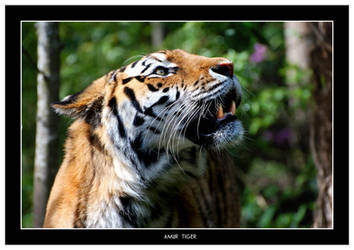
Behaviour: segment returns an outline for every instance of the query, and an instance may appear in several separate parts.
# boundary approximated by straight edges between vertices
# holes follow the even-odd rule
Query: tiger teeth
[[[224,109],[221,104],[220,104],[216,114],[216,118],[219,120],[221,120],[225,118],[225,116],[230,115],[236,115],[236,102],[234,101],[232,101],[230,106],[227,110],[227,112],[224,112]]]
[[[224,113],[223,109],[221,105],[219,105],[219,107],[217,111],[217,119],[221,119],[224,118]]]
[[[227,111],[228,112],[224,112],[224,110],[221,104],[219,106],[217,112],[217,119],[221,120],[221,119],[225,118],[226,115],[235,115],[236,113],[236,105],[235,101],[232,101],[231,105],[230,106]]]

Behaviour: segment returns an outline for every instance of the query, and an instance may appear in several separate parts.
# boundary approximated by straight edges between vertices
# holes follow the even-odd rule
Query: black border
[[[349,6],[343,6],[5,6],[5,52],[5,80],[6,104],[5,123],[6,135],[5,184],[6,188],[5,195],[5,240],[6,244],[349,244],[349,138],[349,36]],[[36,21],[39,20],[128,20],[170,20],[183,21],[214,20],[235,21],[239,20],[270,21],[330,20],[334,22],[334,125],[334,202],[334,229],[233,229],[179,230],[175,229],[155,230],[136,229],[132,230],[57,230],[35,229],[21,229],[20,220],[21,211],[19,194],[21,185],[20,180],[21,153],[20,136],[21,131],[20,116],[21,104],[20,85],[20,25],[21,21]],[[165,233],[188,233],[197,234],[197,240],[163,240]]]

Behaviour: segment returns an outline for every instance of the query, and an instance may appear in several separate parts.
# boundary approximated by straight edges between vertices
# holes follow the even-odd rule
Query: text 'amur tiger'
[[[165,50],[150,54],[133,63],[113,71],[98,79],[81,92],[67,97],[52,105],[57,112],[76,119],[69,129],[65,147],[65,156],[52,188],[47,206],[44,227],[75,228],[83,227],[92,228],[179,227],[239,227],[239,215],[240,211],[234,165],[224,149],[226,145],[239,143],[243,136],[244,131],[240,121],[236,117],[236,110],[241,100],[241,88],[233,70],[232,62],[224,58],[211,58],[190,54],[182,50]]]

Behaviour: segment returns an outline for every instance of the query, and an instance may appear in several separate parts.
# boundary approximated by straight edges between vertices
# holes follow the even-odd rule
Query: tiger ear
[[[97,122],[100,118],[100,113],[103,105],[106,77],[101,77],[90,85],[84,90],[73,95],[67,96],[62,100],[58,102],[53,103],[52,106],[57,113],[65,115],[74,119],[80,118],[85,119],[88,123]]]
[[[80,96],[83,92],[81,91],[77,93],[72,95],[66,96],[63,100],[56,102],[52,103],[52,106],[54,109],[58,114],[62,114],[75,119],[83,116],[86,108],[88,104],[78,100]]]

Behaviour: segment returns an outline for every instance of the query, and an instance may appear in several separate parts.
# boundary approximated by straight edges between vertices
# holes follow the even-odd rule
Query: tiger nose
[[[231,62],[223,62],[211,67],[211,70],[216,73],[226,76],[231,77],[233,76],[233,63]]]

